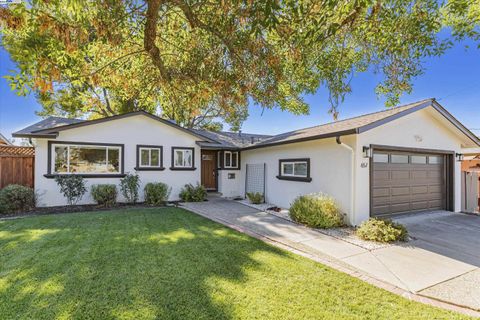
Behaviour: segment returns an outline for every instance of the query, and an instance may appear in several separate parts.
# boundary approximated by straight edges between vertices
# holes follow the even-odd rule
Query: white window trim
[[[98,144],[79,144],[71,143],[73,144],[59,143],[52,143],[50,153],[51,151],[51,161],[50,166],[51,170],[51,174],[57,174],[61,175],[68,174],[93,175],[114,175],[122,173],[122,146],[114,146]],[[70,147],[85,148],[93,148],[97,147],[106,149],[106,166],[109,162],[108,154],[109,149],[117,149],[119,156],[118,162],[119,161],[118,171],[112,172],[70,172]],[[55,166],[56,154],[55,149],[58,145],[59,146],[67,147],[67,172],[55,172]]]
[[[308,162],[306,161],[282,161],[281,164],[281,176],[290,177],[296,177],[307,178],[308,176]],[[295,164],[305,164],[307,167],[307,172],[304,174],[306,175],[301,175],[295,174]],[[284,165],[286,165],[287,164],[291,164],[292,166],[292,174],[285,173],[284,170]]]
[[[238,161],[239,155],[238,151],[224,151],[224,168],[229,169],[234,169],[238,168]],[[233,154],[236,154],[236,162],[237,162],[235,166],[233,166]],[[229,154],[230,158],[230,165],[227,165],[227,154]]]
[[[191,149],[178,147],[174,147],[172,151],[174,153],[173,157],[173,161],[172,166],[175,168],[193,168],[194,166],[194,151]],[[183,158],[183,164],[181,165],[176,165],[176,163],[175,158],[178,151],[182,151],[183,155],[182,160]],[[191,164],[187,166],[185,164],[185,151],[187,151],[191,153]]]
[[[139,161],[138,166],[141,168],[160,168],[162,165],[162,150],[161,148],[151,147],[139,147]],[[158,158],[159,164],[157,165],[151,165],[151,161],[152,157],[151,156],[151,151],[153,150],[158,150],[159,154],[159,160]],[[148,165],[142,165],[142,150],[148,150]]]

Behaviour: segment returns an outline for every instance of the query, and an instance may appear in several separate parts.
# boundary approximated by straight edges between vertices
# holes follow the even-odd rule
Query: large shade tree
[[[266,0],[262,1],[242,0],[149,0],[144,2],[136,0],[82,0],[38,0],[0,8],[2,44],[18,67],[7,77],[13,90],[20,94],[35,93],[44,108],[40,115],[60,114],[70,116],[101,117],[141,109],[175,120],[184,126],[218,128],[218,119],[238,129],[248,115],[248,105],[252,103],[264,108],[277,108],[297,114],[307,114],[310,108],[302,98],[324,86],[329,90],[329,109],[335,119],[344,96],[351,91],[350,80],[355,73],[373,70],[383,75],[383,81],[376,86],[378,94],[386,96],[387,107],[397,103],[402,93],[412,91],[412,80],[422,72],[422,62],[425,57],[443,54],[450,42],[438,40],[437,33],[442,27],[442,3],[435,0],[353,0]]]

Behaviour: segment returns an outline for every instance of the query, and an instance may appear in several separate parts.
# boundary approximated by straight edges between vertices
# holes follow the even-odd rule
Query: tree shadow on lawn
[[[232,317],[232,305],[223,301],[212,279],[224,279],[234,282],[245,282],[244,268],[255,268],[258,264],[252,256],[257,251],[269,252],[275,255],[284,255],[284,252],[180,209],[165,209],[161,211],[145,210],[91,214],[60,215],[0,222],[0,312],[2,319],[19,318],[42,319],[63,318],[98,319],[118,318],[133,319],[215,319]]]

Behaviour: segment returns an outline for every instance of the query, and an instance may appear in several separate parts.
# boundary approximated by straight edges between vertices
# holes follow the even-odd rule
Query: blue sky
[[[401,103],[407,103],[426,98],[434,97],[454,115],[470,129],[480,129],[480,50],[474,44],[468,43],[458,44],[441,57],[428,59],[425,63],[426,70],[424,74],[416,79],[414,83],[414,90],[412,94],[403,96]],[[310,116],[297,116],[277,110],[265,110],[262,116],[262,108],[255,106],[250,107],[250,116],[243,126],[243,132],[274,134],[332,121],[331,117],[327,112],[328,108],[327,91],[321,88],[313,95],[305,97],[311,108]],[[15,64],[9,59],[9,55],[0,46],[0,103],[0,132],[10,139],[11,133],[42,119],[34,114],[41,108],[32,95],[25,97],[20,97],[11,91],[6,80],[2,77],[8,74],[10,70],[15,68]],[[346,118],[370,112],[378,111],[384,108],[384,100],[379,98],[375,95],[374,88],[381,78],[373,73],[366,73],[355,76],[352,82],[353,92],[348,96],[340,107],[340,119]],[[465,44],[469,44],[471,49],[465,49]],[[480,136],[480,130],[473,131]]]

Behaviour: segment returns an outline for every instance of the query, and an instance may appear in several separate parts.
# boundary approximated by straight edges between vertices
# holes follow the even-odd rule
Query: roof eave
[[[302,138],[295,139],[284,141],[276,142],[265,144],[260,144],[247,147],[241,148],[241,150],[250,150],[254,149],[270,147],[274,146],[290,144],[315,140],[319,140],[329,138],[335,138],[341,136],[349,135],[358,133],[356,129],[350,129],[348,130],[347,130],[336,132],[326,134],[318,135]]]
[[[36,134],[30,134],[16,133],[12,133],[12,137],[17,138],[54,138],[58,137],[58,133],[54,133]]]
[[[72,129],[84,126],[96,124],[113,120],[116,120],[138,115],[144,115],[154,120],[156,120],[172,127],[182,131],[198,138],[205,139],[207,141],[214,142],[210,138],[194,132],[178,125],[142,110],[138,111],[135,111],[123,114],[92,120],[83,121],[71,124],[65,125],[60,126],[52,128],[33,131],[32,133],[37,135],[57,133],[56,134],[60,131]]]

